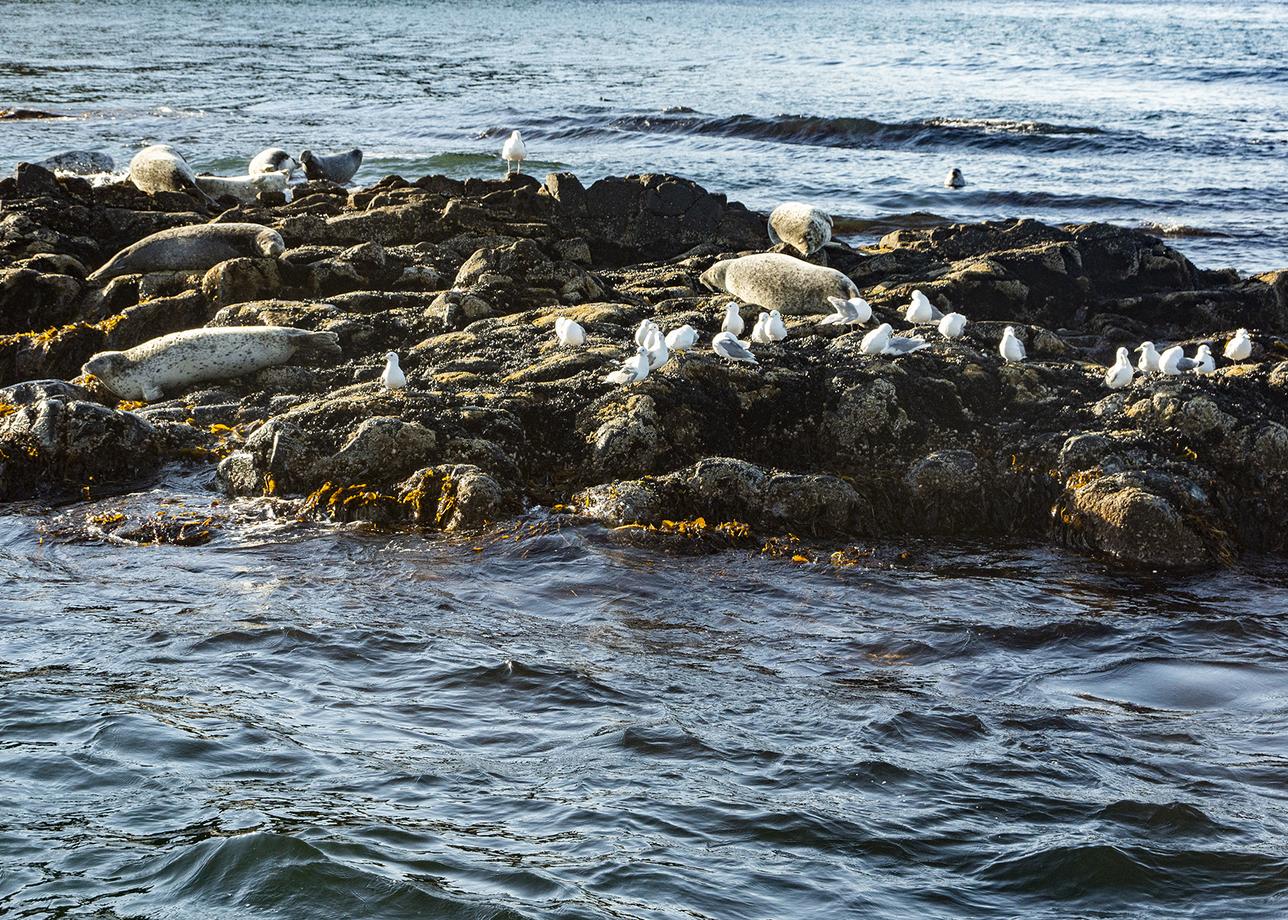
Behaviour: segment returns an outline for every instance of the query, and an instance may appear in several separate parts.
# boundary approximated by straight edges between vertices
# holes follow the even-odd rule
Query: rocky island
[[[66,501],[136,488],[177,463],[209,466],[215,489],[232,496],[261,496],[302,517],[450,531],[479,529],[538,505],[612,525],[644,539],[760,548],[843,562],[861,541],[922,537],[1051,541],[1144,567],[1199,568],[1228,563],[1243,552],[1281,552],[1288,534],[1288,347],[1288,270],[1246,278],[1231,270],[1203,271],[1154,236],[1105,224],[1051,226],[1026,220],[896,230],[868,248],[834,242],[810,258],[846,273],[875,310],[868,326],[819,325],[823,314],[786,316],[787,339],[754,347],[759,364],[727,363],[710,350],[730,295],[705,289],[699,277],[718,260],[751,252],[792,251],[766,235],[766,217],[679,177],[641,174],[583,184],[571,173],[499,180],[391,177],[356,191],[318,180],[244,204],[202,202],[182,192],[144,193],[125,183],[99,187],[25,163],[0,188],[0,499]],[[336,335],[341,356],[312,355],[235,380],[203,384],[146,404],[122,401],[80,368],[91,356],[196,327],[281,325]],[[158,231],[209,222],[258,224],[278,231],[287,248],[276,256],[233,258],[200,273],[124,274],[96,284],[85,279],[122,249]],[[1219,345],[1241,326],[1253,331],[1253,355],[1204,375],[1140,375],[1125,389],[1107,390],[1103,372],[1118,348],[1146,341]],[[902,309],[914,289],[970,320],[961,339],[924,332],[930,347],[897,358],[860,353],[862,335],[879,321],[906,330]],[[700,342],[633,385],[608,384],[604,376],[634,350],[634,328],[647,317],[666,330],[690,323]],[[400,353],[409,386],[391,393],[377,381],[389,351]],[[1026,343],[1028,361],[1005,364],[996,347],[1006,324]],[[560,349],[554,333],[557,318],[574,318],[588,333],[584,346]],[[760,307],[740,304],[749,327]]]

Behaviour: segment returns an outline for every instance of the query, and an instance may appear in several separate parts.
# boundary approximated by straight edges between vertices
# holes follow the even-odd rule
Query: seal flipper
[[[153,402],[158,401],[164,398],[164,392],[158,385],[149,383],[143,386],[143,397],[146,402]]]

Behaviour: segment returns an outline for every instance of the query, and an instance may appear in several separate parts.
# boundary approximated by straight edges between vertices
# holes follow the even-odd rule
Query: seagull
[[[518,130],[513,130],[503,145],[501,156],[507,165],[507,174],[520,171],[522,162],[527,158],[526,146]]]
[[[648,319],[644,319],[639,324],[634,335],[634,340],[637,346],[645,347],[650,333],[658,328],[652,320]]]
[[[405,389],[407,385],[406,377],[399,364],[399,356],[392,351],[386,354],[386,364],[380,378],[382,386],[389,391],[396,391]]]
[[[605,378],[605,382],[622,385],[644,380],[648,375],[650,369],[649,362],[649,352],[642,346],[638,346],[634,355],[624,360],[620,369],[609,374]]]
[[[666,334],[665,341],[667,347],[672,351],[680,352],[689,350],[696,344],[698,337],[696,330],[690,325],[686,324]]]
[[[1025,360],[1027,356],[1024,344],[1015,334],[1013,326],[1006,326],[999,347],[999,353],[1007,363],[1017,363]]]
[[[1120,346],[1117,350],[1115,363],[1107,369],[1104,377],[1106,386],[1111,389],[1119,389],[1125,387],[1131,383],[1134,377],[1135,371],[1131,363],[1128,349]]]
[[[712,340],[713,351],[719,356],[728,360],[753,364],[759,363],[756,358],[747,347],[730,332],[722,331],[714,336]]]
[[[1137,364],[1138,369],[1143,373],[1157,373],[1160,371],[1159,362],[1160,357],[1154,345],[1151,341],[1146,341],[1136,349],[1141,354]]]
[[[557,343],[560,347],[574,347],[584,345],[586,340],[586,334],[584,328],[578,323],[568,317],[557,317],[555,321],[555,328]]]
[[[872,355],[885,355],[898,356],[906,354],[928,347],[928,343],[918,337],[897,337],[892,335],[892,327],[887,323],[883,323],[875,329],[866,334],[860,345],[860,351],[865,354]]]
[[[955,312],[950,312],[943,316],[938,325],[938,330],[945,338],[952,339],[960,338],[964,333],[964,329],[967,321],[963,314]]]
[[[730,334],[734,337],[741,335],[744,330],[745,326],[736,303],[730,302],[726,307],[724,319],[722,325],[722,331]]]
[[[1244,361],[1251,355],[1251,341],[1248,331],[1241,327],[1227,343],[1223,352],[1225,357],[1233,361]]]
[[[924,294],[919,290],[913,290],[911,300],[905,314],[905,320],[910,323],[919,324],[925,324],[933,322],[942,318],[942,312],[935,308]]]
[[[1167,349],[1159,356],[1159,370],[1165,375],[1173,376],[1192,370],[1197,366],[1197,362],[1184,356],[1183,348],[1178,345]]]
[[[770,318],[768,312],[761,312],[758,317],[750,337],[752,344],[769,344],[772,340],[769,335],[768,326]]]
[[[870,305],[861,297],[854,297],[847,300],[838,297],[830,296],[828,300],[835,312],[818,321],[820,325],[861,324],[871,319],[872,313]]]
[[[1194,357],[1195,365],[1193,369],[1193,373],[1204,375],[1213,373],[1215,370],[1215,362],[1208,345],[1205,343],[1199,346]]]
[[[860,352],[867,355],[880,355],[884,353],[892,335],[892,327],[887,323],[883,323],[865,335],[860,344]]]
[[[959,168],[954,167],[949,170],[944,182],[945,187],[954,188],[963,188],[966,184],[962,172]]]
[[[662,334],[658,328],[654,327],[650,332],[645,345],[649,355],[649,369],[654,370],[666,363],[670,356],[668,347]]]
[[[770,341],[776,342],[784,340],[787,336],[788,332],[784,322],[780,311],[775,309],[770,312],[768,320],[766,324],[766,331]]]

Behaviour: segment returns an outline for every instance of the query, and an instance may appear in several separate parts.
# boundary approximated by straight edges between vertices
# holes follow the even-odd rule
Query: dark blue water
[[[236,173],[253,153],[271,143],[298,149],[362,146],[368,155],[359,182],[388,174],[495,175],[501,138],[517,127],[529,138],[531,173],[570,168],[584,178],[647,171],[678,172],[762,209],[789,198],[806,198],[852,220],[844,225],[860,239],[910,221],[1030,216],[1052,221],[1108,220],[1164,233],[1201,265],[1263,270],[1288,264],[1284,192],[1288,183],[1288,4],[1280,2],[933,2],[571,2],[376,0],[302,3],[25,0],[0,5],[0,107],[22,105],[77,114],[71,121],[0,123],[0,163],[39,158],[68,147],[100,147],[123,161],[145,142],[172,141],[200,168]],[[955,164],[971,184],[959,191],[942,188],[943,175]]]
[[[67,543],[52,535],[64,525],[122,505],[116,500],[39,517],[12,515],[0,520],[0,916],[162,918],[648,918],[1283,917],[1288,905],[1288,575],[1270,563],[1168,582],[1118,576],[1077,557],[1016,549],[880,547],[859,566],[805,565],[740,553],[680,558],[626,545],[613,533],[534,515],[513,530],[467,542],[294,525],[249,502],[209,546],[188,548]],[[126,514],[210,510],[211,495],[176,482],[124,502]]]

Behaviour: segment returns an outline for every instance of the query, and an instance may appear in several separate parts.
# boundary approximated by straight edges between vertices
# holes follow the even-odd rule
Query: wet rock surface
[[[866,326],[819,326],[819,315],[787,318],[788,339],[754,348],[759,365],[728,364],[709,350],[729,296],[705,291],[698,278],[718,260],[771,249],[765,218],[676,176],[609,177],[586,186],[570,173],[499,180],[391,177],[353,192],[320,180],[216,214],[181,193],[146,194],[127,186],[100,187],[26,165],[0,184],[0,388],[0,499],[69,495],[144,481],[170,462],[211,464],[213,486],[235,495],[287,498],[305,518],[457,531],[474,529],[539,503],[647,534],[716,533],[752,544],[786,535],[827,545],[915,536],[1050,540],[1133,564],[1161,567],[1216,566],[1248,551],[1283,551],[1288,473],[1288,272],[1246,276],[1197,268],[1157,238],[1104,224],[1056,227],[1023,220],[894,231],[869,248],[833,241],[819,258],[852,278],[875,310]],[[147,405],[121,404],[79,369],[91,355],[192,327],[263,324],[336,332],[343,357],[300,361]],[[277,258],[234,258],[202,272],[123,276],[98,285],[84,278],[122,248],[160,230],[210,221],[258,223],[279,231],[288,249]],[[1103,364],[1143,340],[1220,347],[1237,326],[1253,331],[1254,354],[1209,376],[1140,376],[1123,391],[1103,387]],[[690,323],[701,341],[629,387],[603,381],[634,348],[634,328],[648,318],[666,331]],[[971,320],[959,340],[901,320],[912,289]],[[865,332],[883,321],[931,346],[900,358],[864,356],[858,347]],[[1012,325],[1029,350],[1027,363],[1005,365],[996,352],[1003,325]],[[377,384],[387,350],[400,353],[409,388],[391,394]],[[554,320],[574,318],[588,333],[584,347],[557,348]],[[749,332],[760,305],[740,304]]]

